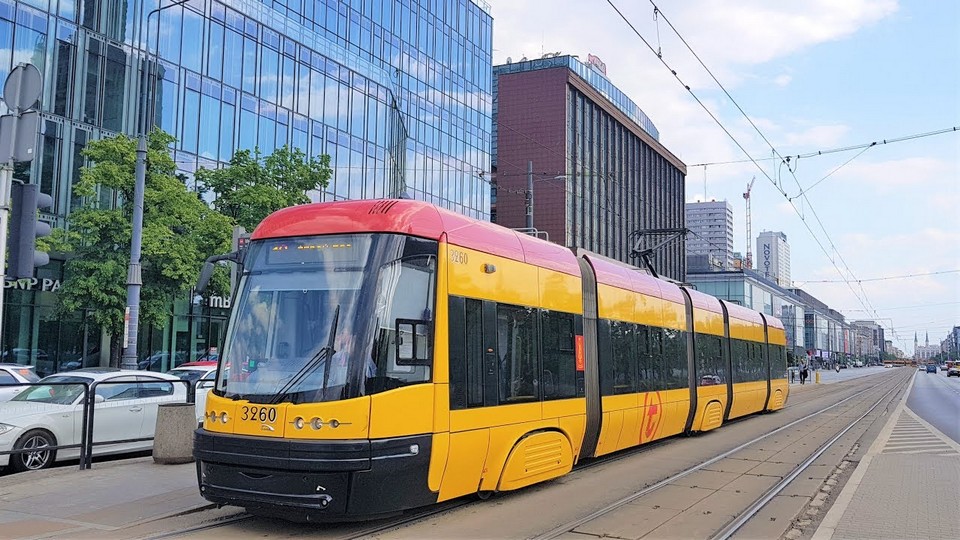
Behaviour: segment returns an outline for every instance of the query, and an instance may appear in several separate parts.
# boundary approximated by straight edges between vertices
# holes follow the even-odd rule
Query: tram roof
[[[723,311],[720,302],[717,298],[691,288],[686,288],[687,292],[690,294],[692,305],[696,308],[722,315]]]
[[[721,300],[727,308],[730,317],[738,319],[743,321],[750,322],[760,325],[763,325],[763,320],[760,313],[747,308],[743,306],[726,301]]]
[[[327,234],[343,234],[365,232],[398,233],[439,240],[445,232],[448,243],[577,276],[581,274],[573,252],[566,248],[498,225],[461,215],[425,202],[407,199],[364,199],[299,205],[277,211],[263,220],[251,235],[253,240]]]
[[[599,284],[603,284],[637,293],[672,301],[680,304],[684,304],[684,299],[678,286],[663,280],[658,279],[647,273],[642,269],[580,249],[578,255],[587,258],[594,269]]]

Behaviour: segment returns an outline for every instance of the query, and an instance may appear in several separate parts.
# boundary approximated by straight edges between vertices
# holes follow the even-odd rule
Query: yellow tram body
[[[208,500],[293,519],[360,519],[472,494],[511,490],[563,476],[581,459],[605,455],[679,434],[714,430],[730,419],[786,405],[785,334],[780,321],[587,252],[577,252],[414,201],[351,201],[294,207],[268,217],[255,232],[221,360],[217,388],[208,395],[205,421],[196,438],[199,486]],[[325,345],[298,370],[279,371],[291,348],[300,351],[301,327],[319,335],[312,340]],[[374,335],[359,354],[337,361],[335,341],[346,327],[356,336]],[[383,323],[393,304],[408,302],[423,288],[426,308]],[[343,277],[303,272],[304,267],[333,264],[356,274],[357,286],[342,285]],[[360,263],[395,252],[407,253],[365,278]],[[315,295],[304,286],[288,284],[295,279],[341,281]],[[327,307],[322,325],[306,319],[317,315],[302,306],[314,302]],[[338,293],[334,311],[318,298]],[[265,359],[236,351],[267,350]],[[354,259],[360,246],[368,246],[364,259]],[[272,279],[271,264],[286,274]],[[358,298],[354,307],[343,299]]]

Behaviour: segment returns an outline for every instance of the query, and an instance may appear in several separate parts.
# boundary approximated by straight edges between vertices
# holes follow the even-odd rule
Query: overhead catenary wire
[[[769,175],[717,117],[682,80],[664,59],[662,53],[657,52],[616,5],[612,0],[607,0],[608,3],[639,39],[656,55],[660,61],[722,130],[747,157],[761,173],[788,202],[820,249],[825,254],[840,276],[845,278],[845,283],[860,303],[879,317],[871,305],[861,283],[857,292],[852,283],[856,278],[849,266],[840,254],[830,236],[809,200],[805,195],[793,168],[787,167],[801,192],[798,196],[803,197],[836,256],[840,260],[852,279],[847,278],[836,261],[807,221],[804,215],[779,183]],[[650,2],[656,11],[670,27],[732,102],[782,163],[790,163],[776,149],[704,63],[675,27],[652,0]],[[898,340],[895,330],[891,330]]]
[[[887,276],[874,278],[860,279],[856,280],[859,282],[870,282],[894,280],[928,276],[939,275],[954,273],[960,273],[960,269],[954,269],[952,270],[935,271],[933,272],[919,273],[891,276]],[[841,283],[845,280],[794,280],[795,282],[806,283]]]
[[[865,143],[803,153],[787,155],[783,158],[788,161],[823,156],[889,144],[907,141],[949,133],[960,132],[960,126],[952,126],[952,127],[916,134],[893,138],[886,138],[881,140]],[[707,162],[687,165],[688,168],[693,167],[704,167],[718,165],[723,165],[749,163],[753,159],[744,159],[742,160],[734,160]],[[773,157],[767,158],[755,158],[756,161],[763,161],[778,160],[781,158]]]

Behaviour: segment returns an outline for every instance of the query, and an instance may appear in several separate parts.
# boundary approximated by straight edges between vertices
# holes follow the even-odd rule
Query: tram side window
[[[786,350],[784,346],[781,345],[769,344],[770,364],[770,370],[771,378],[787,378],[787,365]]]
[[[685,333],[681,331],[673,329],[663,329],[664,342],[663,352],[664,364],[664,388],[669,389],[684,388],[689,386],[688,375],[688,368],[686,350],[686,342]]]
[[[660,329],[640,325],[638,331],[638,349],[640,357],[639,368],[639,387],[641,391],[652,391],[661,389],[662,357],[662,337]]]
[[[611,321],[609,326],[611,343],[613,369],[612,394],[624,394],[637,392],[638,388],[636,375],[638,367],[638,358],[636,344],[636,325],[619,321]]]
[[[545,311],[541,313],[541,323],[542,339],[541,346],[543,370],[543,400],[570,398],[576,396],[576,378],[574,316],[568,313]]]
[[[733,382],[744,382],[750,380],[748,373],[748,368],[749,362],[747,357],[748,351],[747,343],[740,339],[731,339],[732,359],[733,372],[732,377]]]
[[[726,367],[722,357],[721,348],[721,337],[705,334],[697,334],[695,341],[697,361],[697,367],[698,385],[703,386],[717,385],[726,383]]]
[[[483,406],[483,357],[481,301],[452,296],[449,300],[449,324],[450,406],[452,410]]]
[[[746,349],[747,353],[743,365],[743,381],[752,381],[765,380],[766,376],[764,362],[760,343],[750,342],[745,342]]]
[[[498,356],[500,364],[500,403],[505,404],[539,400],[539,368],[537,360],[536,309],[504,305],[497,305],[497,330]]]
[[[482,406],[484,402],[483,383],[484,376],[483,369],[482,317],[482,303],[478,300],[466,299],[466,373],[467,407],[474,407]]]
[[[768,359],[766,355],[766,348],[763,344],[757,343],[755,345],[756,359],[755,370],[755,380],[766,380],[768,376]]]

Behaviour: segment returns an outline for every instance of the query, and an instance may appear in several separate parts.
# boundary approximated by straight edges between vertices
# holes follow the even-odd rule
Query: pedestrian
[[[808,374],[807,368],[806,364],[801,367],[800,376],[800,384],[802,385],[804,384]]]
[[[794,383],[795,377],[795,369],[794,371],[791,367],[790,372],[790,382],[791,384]]]
[[[836,364],[836,369],[837,373],[839,373],[841,368],[840,369],[840,364],[838,361]]]

